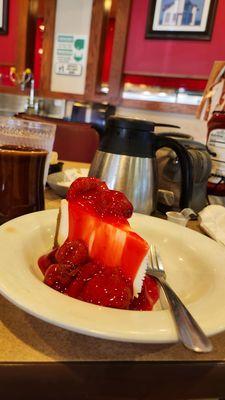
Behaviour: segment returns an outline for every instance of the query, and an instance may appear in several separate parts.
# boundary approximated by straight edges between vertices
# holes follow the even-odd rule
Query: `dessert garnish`
[[[131,229],[128,219],[132,216],[133,206],[122,192],[109,189],[105,183],[96,178],[78,178],[72,184],[67,194],[67,200],[62,200],[57,235],[57,246],[49,253],[39,258],[38,263],[41,270],[44,275],[44,282],[53,289],[80,300],[103,306],[123,309],[140,310],[151,310],[159,296],[157,284],[153,278],[145,276],[149,247],[148,243]]]

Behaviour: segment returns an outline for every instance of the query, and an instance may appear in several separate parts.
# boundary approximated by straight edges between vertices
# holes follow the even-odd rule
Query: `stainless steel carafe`
[[[151,214],[156,210],[157,192],[157,168],[155,154],[158,149],[165,146],[170,148],[175,151],[180,162],[182,176],[181,183],[181,189],[180,206],[183,208],[188,207],[189,192],[191,187],[191,167],[189,158],[184,147],[175,140],[170,138],[157,136],[154,132],[155,126],[170,126],[172,125],[155,124],[154,122],[113,116],[108,119],[105,134],[100,142],[100,146],[96,153],[90,168],[89,175],[99,178],[107,183],[109,188],[124,192],[133,205],[136,212],[147,214]]]

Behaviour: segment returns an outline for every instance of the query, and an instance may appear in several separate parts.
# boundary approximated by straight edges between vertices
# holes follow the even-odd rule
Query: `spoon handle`
[[[158,276],[154,275],[159,282],[165,294],[171,310],[173,317],[175,321],[178,334],[181,341],[185,347],[196,352],[202,352],[206,353],[211,351],[213,348],[211,341],[209,339],[204,333],[196,321],[173,290],[166,281],[166,280]]]

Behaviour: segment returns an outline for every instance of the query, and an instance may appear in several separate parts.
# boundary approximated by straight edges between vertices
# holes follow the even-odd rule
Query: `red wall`
[[[219,0],[217,10],[211,41],[181,40],[169,40],[145,39],[145,33],[148,4],[149,0],[133,0],[130,24],[125,62],[124,72],[140,73],[147,74],[178,74],[192,76],[208,76],[209,73],[215,60],[225,60],[225,0]]]
[[[17,0],[10,0],[9,3],[9,17],[8,34],[6,35],[0,35],[0,65],[5,64],[14,65],[16,60],[16,53],[17,37],[18,15],[19,5],[19,1]]]

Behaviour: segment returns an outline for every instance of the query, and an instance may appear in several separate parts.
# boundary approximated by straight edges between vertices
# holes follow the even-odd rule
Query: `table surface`
[[[214,348],[212,352],[207,354],[200,354],[194,353],[186,349],[180,343],[172,344],[155,345],[147,344],[137,344],[116,342],[90,337],[65,330],[42,321],[24,312],[0,296],[0,362],[2,365],[20,363],[24,364],[29,363],[39,363],[49,365],[49,363],[66,362],[96,362],[103,361],[108,363],[117,362],[139,362],[139,366],[143,362],[149,365],[153,362],[160,362],[160,365],[180,362],[180,365],[188,367],[188,365],[197,366],[203,365],[202,362],[208,367],[213,368],[225,365],[225,332],[214,336],[212,340]],[[46,189],[46,209],[57,208],[60,201],[59,197],[49,189]],[[88,165],[77,163],[65,163],[66,167],[76,166],[83,167]],[[196,222],[192,222],[189,227],[199,231],[200,229]],[[225,378],[220,376],[225,382]],[[225,368],[222,373],[225,374]]]

